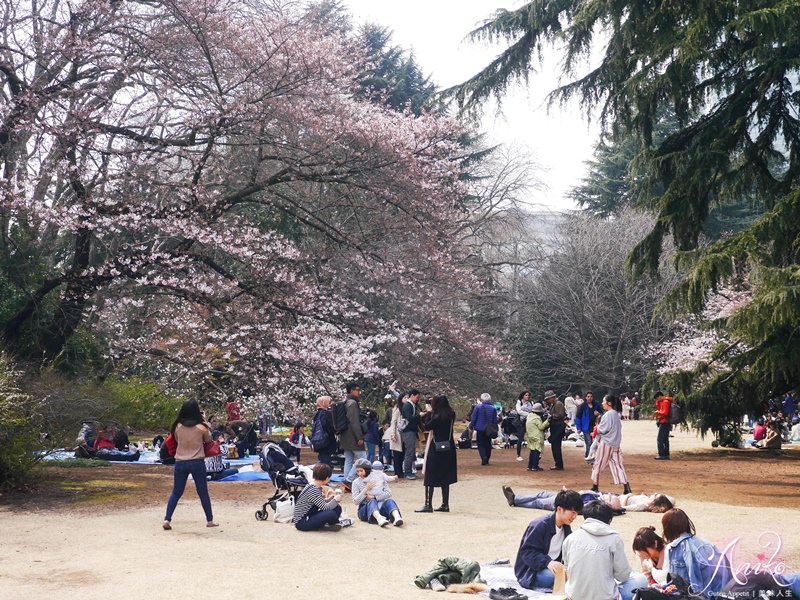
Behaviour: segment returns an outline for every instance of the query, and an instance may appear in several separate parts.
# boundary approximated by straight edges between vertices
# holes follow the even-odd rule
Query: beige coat
[[[401,412],[399,408],[393,406],[390,426],[384,433],[383,439],[390,442],[390,450],[401,452],[403,448],[402,443],[401,433],[397,431],[398,422],[401,417]]]

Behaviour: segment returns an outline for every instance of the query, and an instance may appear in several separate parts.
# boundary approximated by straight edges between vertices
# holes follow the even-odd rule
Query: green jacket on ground
[[[480,576],[480,563],[471,560],[450,556],[439,560],[434,568],[427,572],[416,577],[414,582],[420,588],[424,589],[428,587],[432,579],[437,578],[446,586],[456,583],[470,583],[474,582],[485,583]]]

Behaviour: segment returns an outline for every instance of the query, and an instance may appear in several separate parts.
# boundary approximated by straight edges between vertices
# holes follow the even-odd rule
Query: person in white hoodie
[[[591,475],[593,485],[591,491],[599,492],[599,475],[608,465],[614,484],[624,484],[623,494],[631,494],[631,490],[624,467],[621,448],[622,432],[622,425],[618,410],[618,402],[614,396],[607,395],[603,398],[602,407],[604,412],[597,427],[597,435],[592,449],[595,451],[594,464]]]
[[[610,525],[613,515],[611,507],[602,501],[594,501],[584,506],[583,511],[584,523],[578,530],[564,540],[562,551],[563,563],[567,573],[567,580],[565,590],[567,597],[572,600],[631,600],[635,589],[648,586],[647,579],[642,575],[633,576],[621,536]]]

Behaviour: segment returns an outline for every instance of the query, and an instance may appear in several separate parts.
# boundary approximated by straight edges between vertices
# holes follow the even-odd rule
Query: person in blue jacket
[[[562,543],[571,533],[571,525],[583,507],[582,495],[573,490],[561,490],[554,499],[555,510],[549,515],[531,522],[523,535],[514,566],[515,575],[521,586],[530,589],[552,589],[555,581],[555,572],[562,563]]]
[[[585,443],[585,457],[588,457],[592,441],[591,435],[597,420],[603,413],[602,407],[594,402],[593,393],[590,391],[585,394],[585,400],[577,409],[574,424],[576,428],[583,435]]]
[[[491,402],[491,396],[487,393],[483,393],[480,397],[481,402],[474,407],[470,417],[470,424],[469,429],[476,432],[476,440],[481,461],[482,466],[488,465],[491,457],[492,447],[492,439],[486,432],[487,426],[490,424],[498,425],[497,411]]]
[[[712,598],[720,593],[728,584],[732,576],[730,564],[727,557],[716,546],[696,536],[694,525],[684,511],[674,507],[662,516],[663,539],[667,544],[670,577],[679,576],[688,584],[690,594],[695,597]]]

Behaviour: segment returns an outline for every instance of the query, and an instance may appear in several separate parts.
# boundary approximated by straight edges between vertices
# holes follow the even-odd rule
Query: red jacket
[[[670,408],[673,401],[672,397],[663,396],[656,400],[656,416],[658,424],[670,424]]]

